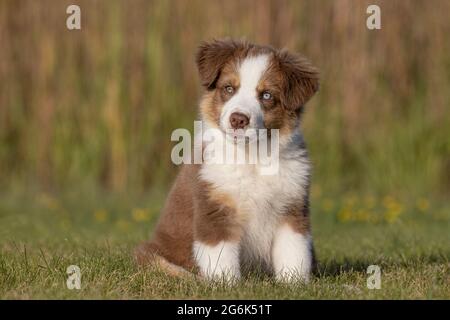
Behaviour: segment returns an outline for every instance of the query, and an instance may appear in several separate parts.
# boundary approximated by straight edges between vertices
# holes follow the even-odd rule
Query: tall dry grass
[[[273,0],[245,1],[107,1],[8,0],[0,2],[0,184],[5,189],[35,186],[53,189],[70,188],[91,184],[117,191],[144,190],[165,186],[174,174],[170,158],[170,134],[174,128],[192,126],[201,92],[193,56],[200,40],[230,36],[291,49],[309,57],[321,70],[321,90],[308,106],[303,125],[314,163],[315,184],[327,192],[344,192],[359,191],[446,195],[450,190],[450,28],[449,1],[277,1]],[[80,4],[82,13],[82,31],[70,31],[65,28],[66,8],[71,3]],[[380,5],[382,12],[382,30],[370,31],[365,26],[367,6],[373,3]]]

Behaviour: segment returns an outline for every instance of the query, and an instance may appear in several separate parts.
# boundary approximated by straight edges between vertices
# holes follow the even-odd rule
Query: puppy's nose
[[[244,114],[237,112],[235,112],[230,115],[230,122],[233,129],[242,129],[246,127],[249,123],[249,118]]]

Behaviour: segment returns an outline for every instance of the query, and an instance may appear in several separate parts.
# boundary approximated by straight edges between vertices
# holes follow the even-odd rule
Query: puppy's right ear
[[[198,50],[196,57],[196,61],[199,72],[201,82],[203,86],[210,90],[214,89],[217,80],[223,67],[234,55],[239,48],[243,46],[243,43],[231,40],[214,40],[210,42],[202,42]]]

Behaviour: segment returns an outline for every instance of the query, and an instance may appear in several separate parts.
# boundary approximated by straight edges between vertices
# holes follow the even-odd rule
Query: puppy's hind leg
[[[144,267],[148,267],[160,270],[169,275],[179,277],[193,277],[194,274],[181,267],[174,264],[170,262],[160,254],[158,254],[157,246],[150,242],[144,242],[137,247],[134,251],[134,257],[138,265]]]

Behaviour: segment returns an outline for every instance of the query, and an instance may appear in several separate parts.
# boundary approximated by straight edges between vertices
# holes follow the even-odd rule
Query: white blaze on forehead
[[[265,55],[261,55],[248,57],[244,59],[240,66],[239,70],[240,82],[240,87],[239,91],[245,91],[250,94],[256,95],[256,89],[261,78],[265,70],[267,69],[269,61],[269,57],[266,53]]]
[[[241,63],[238,70],[240,82],[239,88],[233,97],[228,101],[225,104],[222,111],[220,122],[221,127],[225,130],[231,128],[229,119],[231,114],[234,112],[239,112],[248,116],[250,120],[249,124],[249,128],[263,128],[263,113],[260,104],[257,91],[257,87],[264,73],[267,69],[269,64],[269,55],[263,54],[264,55],[250,56],[245,58]]]

